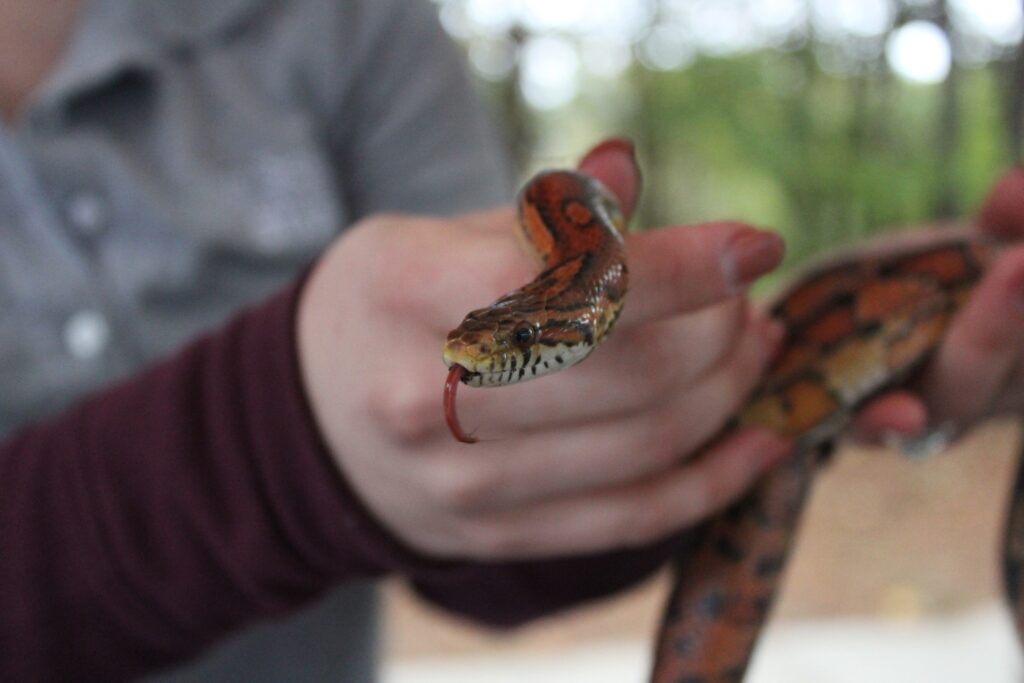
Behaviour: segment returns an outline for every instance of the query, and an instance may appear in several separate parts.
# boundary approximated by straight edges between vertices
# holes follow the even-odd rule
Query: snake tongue
[[[457,389],[462,379],[468,372],[464,367],[458,364],[452,364],[444,386],[444,405],[446,421],[451,432],[458,441],[465,443],[476,443],[477,439],[465,433],[462,429],[458,421],[455,408],[455,404]]]

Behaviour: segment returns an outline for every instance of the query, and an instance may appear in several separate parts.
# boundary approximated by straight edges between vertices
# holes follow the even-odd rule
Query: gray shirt
[[[0,434],[53,413],[74,400],[169,352],[247,304],[283,286],[347,225],[370,212],[389,210],[439,214],[493,205],[507,199],[508,175],[456,51],[437,25],[435,10],[426,0],[87,0],[69,48],[15,126],[0,126]],[[342,590],[331,601],[289,623],[242,639],[174,680],[368,681],[373,649],[371,595],[365,590]]]

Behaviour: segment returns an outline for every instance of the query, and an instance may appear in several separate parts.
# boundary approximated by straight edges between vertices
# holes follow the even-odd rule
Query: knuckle
[[[442,426],[443,414],[439,405],[438,390],[424,382],[407,380],[399,381],[381,382],[369,401],[371,417],[396,442],[403,445],[410,445],[422,443]]]

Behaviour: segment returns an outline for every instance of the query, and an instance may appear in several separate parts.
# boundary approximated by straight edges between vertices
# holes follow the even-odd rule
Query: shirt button
[[[102,233],[107,224],[107,208],[104,201],[97,194],[87,193],[81,193],[73,196],[69,199],[66,208],[67,219],[74,228],[86,237],[94,237]]]
[[[102,314],[93,310],[85,310],[74,313],[67,321],[63,329],[65,347],[72,356],[81,360],[88,360],[93,359],[100,355],[110,342],[111,332],[109,324]]]

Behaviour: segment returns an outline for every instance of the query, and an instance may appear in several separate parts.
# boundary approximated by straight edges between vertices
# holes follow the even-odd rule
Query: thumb
[[[627,222],[635,209],[642,182],[641,174],[636,161],[634,147],[631,141],[623,138],[611,138],[598,144],[585,155],[578,165],[579,170],[599,180],[616,196]]]

